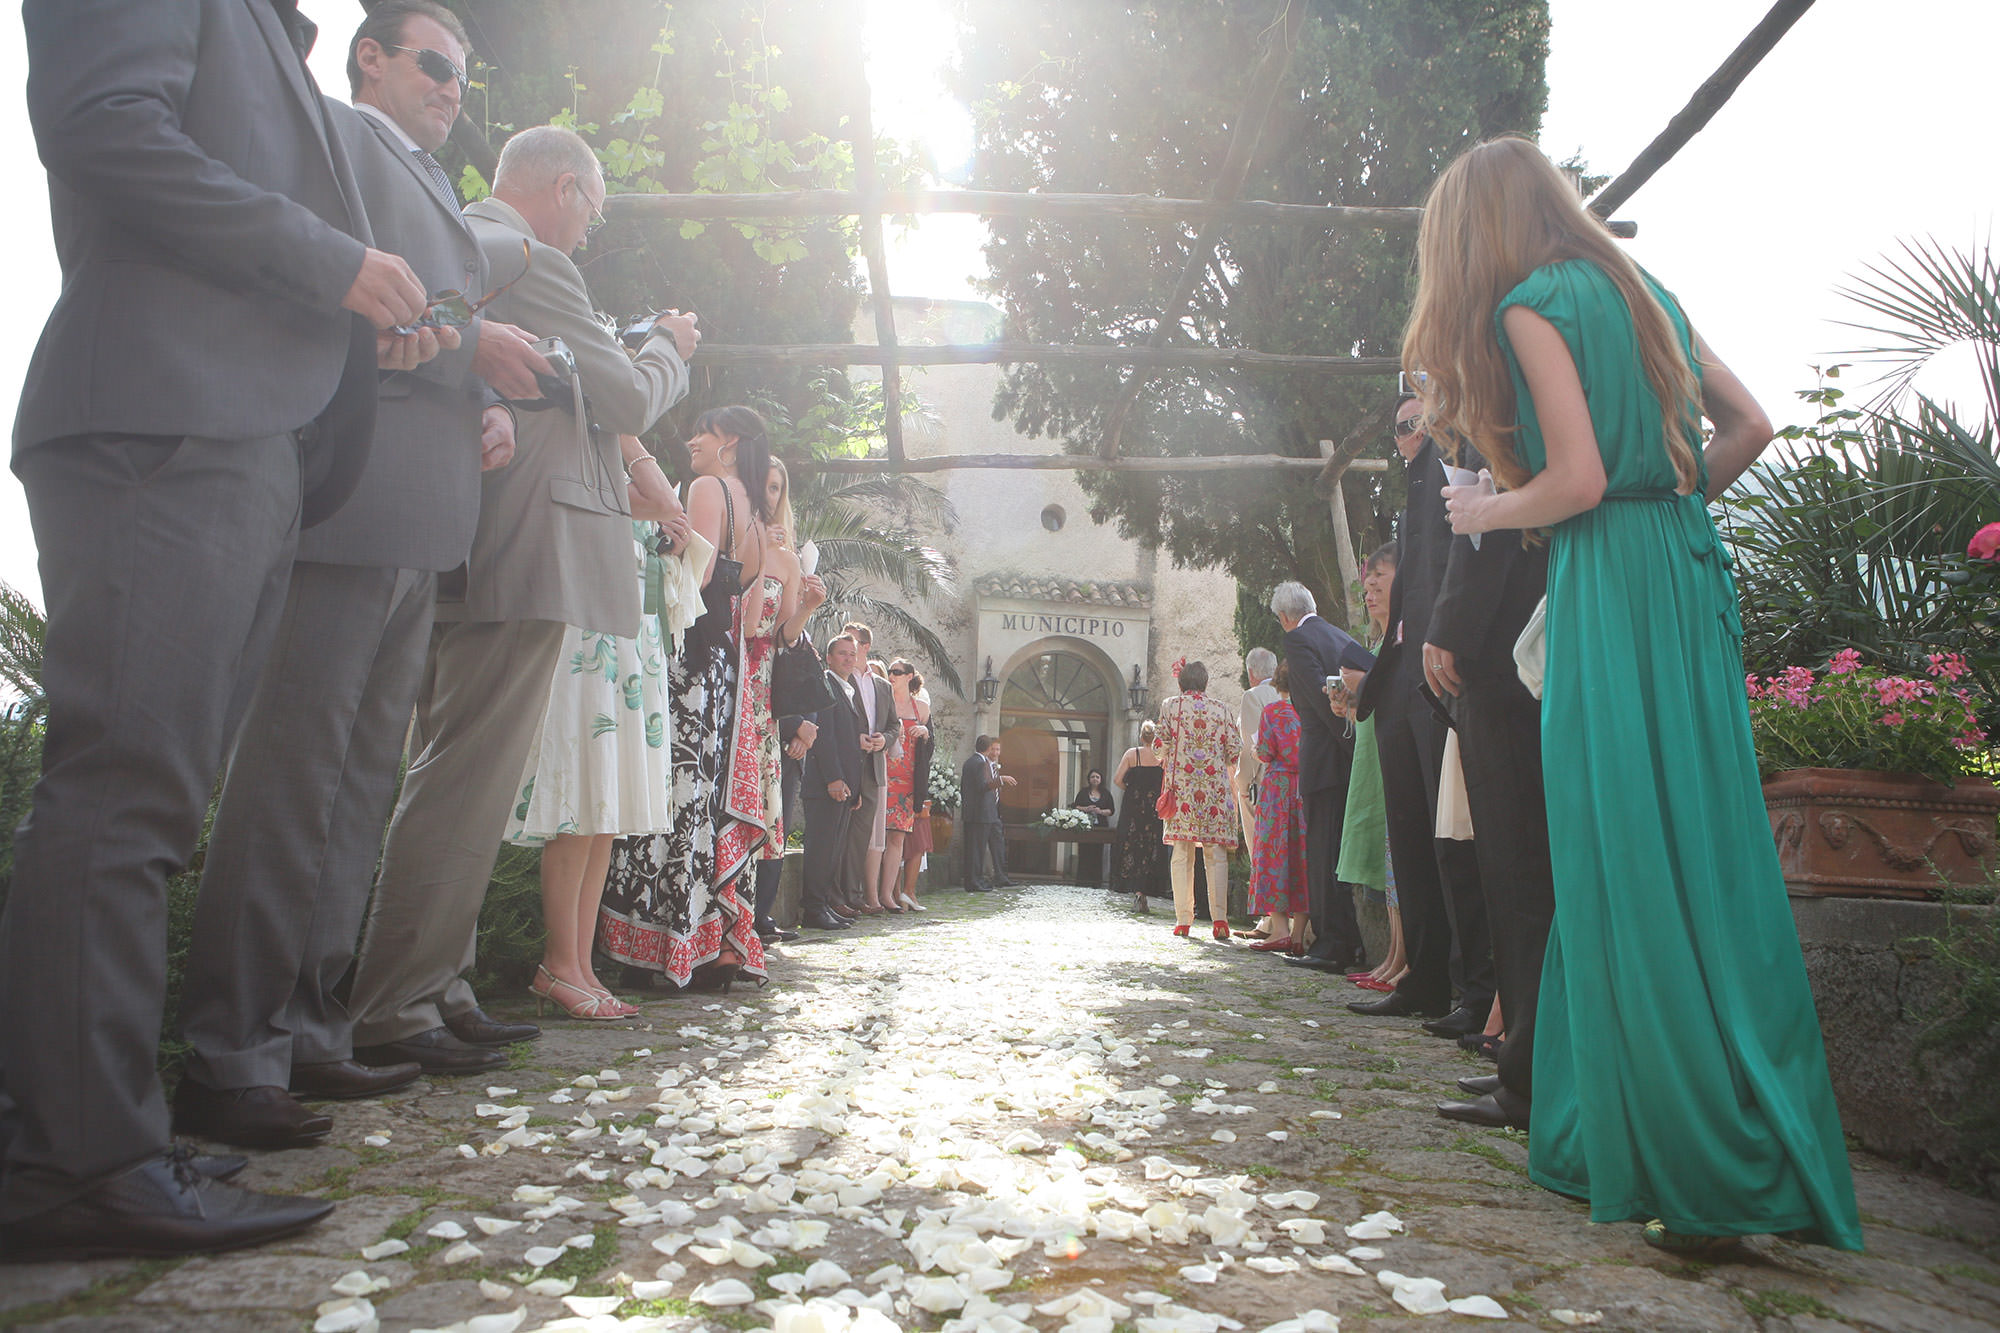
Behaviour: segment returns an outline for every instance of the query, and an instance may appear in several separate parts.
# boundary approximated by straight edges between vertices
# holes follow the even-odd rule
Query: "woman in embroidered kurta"
[[[1171,873],[1176,911],[1175,935],[1188,936],[1194,919],[1194,854],[1197,845],[1202,846],[1213,936],[1220,941],[1229,938],[1227,854],[1236,848],[1239,824],[1234,805],[1234,769],[1240,755],[1240,734],[1230,708],[1205,695],[1209,673],[1201,662],[1183,664],[1176,676],[1182,693],[1163,702],[1158,722],[1157,747],[1163,770],[1165,813],[1163,839],[1172,849]]]

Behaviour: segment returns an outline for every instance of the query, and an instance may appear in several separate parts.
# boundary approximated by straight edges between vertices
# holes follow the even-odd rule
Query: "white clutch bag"
[[[1448,731],[1442,762],[1440,788],[1436,815],[1435,836],[1440,839],[1467,841],[1475,837],[1463,771],[1458,731],[1454,728]]]
[[[1542,697],[1545,666],[1545,622],[1546,596],[1538,604],[1515,644],[1513,651],[1518,676],[1531,695],[1537,699]]]

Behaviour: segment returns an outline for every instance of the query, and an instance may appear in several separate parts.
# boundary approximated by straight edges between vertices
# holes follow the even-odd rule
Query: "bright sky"
[[[1812,383],[1811,367],[1866,339],[1831,322],[1848,314],[1832,289],[1906,237],[1930,235],[1949,246],[1969,247],[1988,238],[2000,196],[2000,159],[1990,142],[1992,52],[2000,49],[2000,6],[1980,0],[1819,0],[1709,126],[1619,212],[1641,226],[1633,252],[1679,296],[1703,334],[1781,423],[1809,419],[1792,393]],[[1598,171],[1619,171],[1657,133],[1767,8],[1760,0],[1686,0],[1665,9],[1592,0],[1552,0],[1551,104],[1542,141],[1557,158],[1579,148]],[[19,381],[59,282],[24,104],[25,56],[20,25],[0,20],[0,177],[21,182],[15,209],[0,223],[0,241],[13,257],[12,318],[0,331],[0,422],[9,437]],[[954,184],[969,146],[969,121],[943,95],[941,77],[923,75],[951,58],[951,30],[942,0],[870,0],[868,29],[878,130],[922,142]],[[969,297],[983,266],[976,218],[936,219],[891,244],[889,281],[899,296]],[[33,547],[19,485],[0,475],[0,579],[39,597]],[[345,90],[341,66],[357,8],[347,0],[301,0],[323,31],[313,66],[323,88]],[[1968,380],[1947,370],[1927,386],[1935,393],[1969,400]]]

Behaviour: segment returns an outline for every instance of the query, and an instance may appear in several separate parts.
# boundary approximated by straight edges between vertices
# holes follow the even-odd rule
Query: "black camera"
[[[651,334],[657,321],[665,311],[654,311],[634,318],[619,333],[619,339],[624,346],[636,352]]]
[[[574,410],[576,362],[573,353],[561,337],[552,336],[535,341],[530,345],[550,363],[552,373],[547,374],[537,371],[535,377],[543,396],[538,400],[514,400],[517,407],[532,410],[544,410],[553,406]]]

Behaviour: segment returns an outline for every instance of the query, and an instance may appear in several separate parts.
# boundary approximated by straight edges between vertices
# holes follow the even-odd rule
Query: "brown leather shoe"
[[[482,1008],[476,1006],[471,1010],[459,1015],[445,1017],[444,1022],[448,1030],[461,1041],[474,1046],[499,1046],[538,1038],[541,1034],[540,1026],[530,1023],[502,1023],[484,1012]]]
[[[296,1097],[324,1100],[337,1100],[372,1097],[409,1086],[421,1076],[422,1068],[413,1062],[370,1067],[348,1058],[344,1060],[294,1065],[290,1080],[290,1091]]]
[[[427,1072],[438,1074],[468,1074],[497,1068],[507,1064],[507,1056],[503,1052],[486,1047],[470,1045],[460,1040],[442,1026],[394,1041],[373,1046],[356,1046],[353,1059],[362,1064],[378,1067],[414,1062]]]
[[[333,1120],[300,1104],[283,1087],[267,1086],[238,1089],[212,1089],[184,1076],[174,1093],[173,1122],[175,1132],[240,1146],[264,1148],[284,1148],[316,1145],[330,1132]]]

